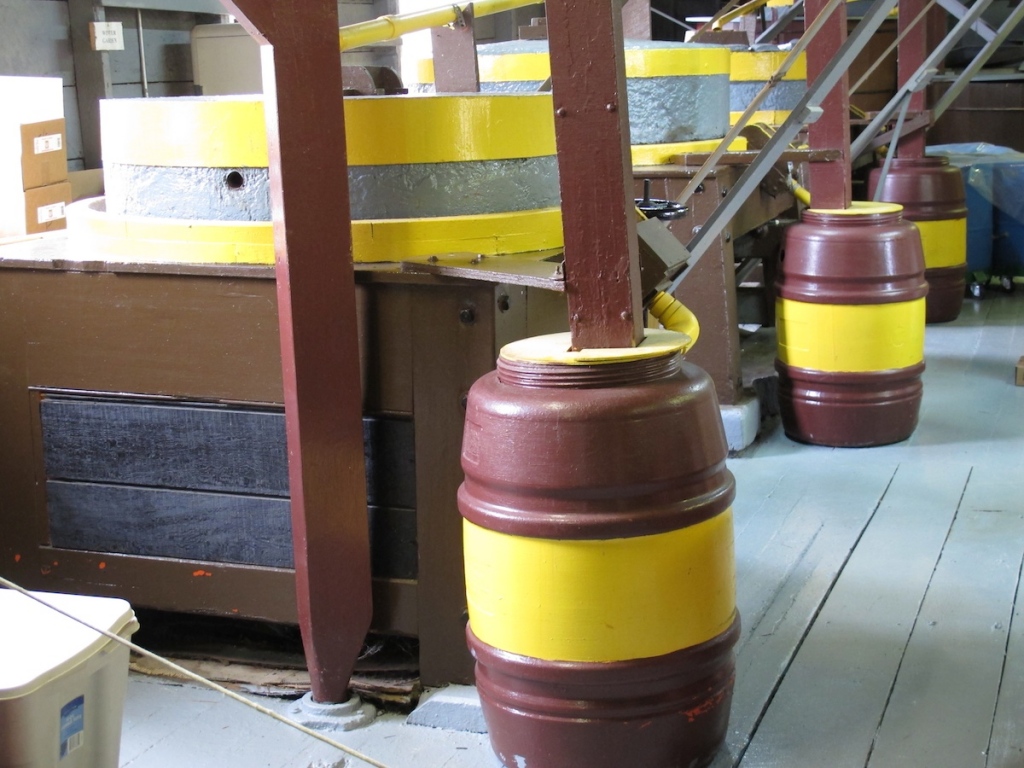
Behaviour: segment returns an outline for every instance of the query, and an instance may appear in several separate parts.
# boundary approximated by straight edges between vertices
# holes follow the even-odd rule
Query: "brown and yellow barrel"
[[[770,46],[759,46],[757,50],[733,50],[731,55],[730,74],[730,123],[735,124],[757,95],[778,70],[790,53]],[[800,54],[791,68],[767,95],[753,115],[750,122],[780,125],[788,118],[790,113],[807,91],[806,54]]]
[[[344,99],[350,200],[338,201],[339,209],[348,204],[353,223],[353,258],[357,261],[393,261],[442,253],[469,252],[490,255],[539,251],[562,246],[559,186],[550,94],[471,94],[467,95],[354,97]],[[267,146],[262,99],[243,97],[114,99],[102,103],[102,141],[107,199],[73,206],[69,216],[70,235],[106,256],[165,261],[274,263]]]
[[[733,682],[732,649],[738,635],[731,508],[735,483],[725,464],[727,448],[713,385],[706,373],[680,358],[686,335],[650,329],[639,348],[571,352],[568,334],[530,339],[504,347],[495,370],[474,384],[469,396],[462,459],[466,479],[457,498],[464,521],[466,579],[469,610],[468,642],[476,660],[476,680],[494,749],[506,768],[620,767],[670,768],[707,763],[725,736]]]
[[[921,373],[924,369],[925,298],[927,291],[920,238],[914,225],[902,220],[900,206],[886,203],[854,203],[852,208],[843,210],[806,209],[800,223],[788,228],[777,284],[776,313],[780,409],[786,434],[799,441],[829,446],[860,447],[887,444],[907,439],[916,427],[922,395]]]
[[[967,267],[967,219],[966,190],[960,170],[950,165],[947,157],[901,158],[894,158],[884,181],[881,199],[903,206],[905,218],[918,226],[923,246],[929,292],[927,299],[927,323],[955,321],[961,311],[965,292]],[[881,168],[874,168],[869,175],[868,196],[874,199],[881,175]]]

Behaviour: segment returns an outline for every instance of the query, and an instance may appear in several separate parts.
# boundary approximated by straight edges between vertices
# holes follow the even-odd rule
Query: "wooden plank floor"
[[[968,304],[957,323],[928,327],[925,393],[920,425],[910,441],[885,448],[842,450],[798,445],[777,432],[730,463],[738,484],[737,525],[738,602],[746,627],[737,651],[737,682],[728,747],[715,761],[715,768],[756,768],[929,766],[955,768],[1024,768],[1024,631],[1020,587],[1024,542],[1024,390],[1013,386],[1013,366],[1024,350],[1024,296],[999,296]]]
[[[904,444],[874,449],[840,450],[798,445],[776,430],[729,465],[737,478],[735,510],[738,604],[742,619],[730,732],[713,768],[1024,768],[1024,596],[1020,575],[1024,558],[1024,387],[1013,386],[1013,366],[1024,351],[1024,294],[968,302],[958,322],[928,328],[924,402],[918,431]],[[137,768],[335,766],[338,754],[205,692],[132,678],[126,712],[122,765]],[[400,715],[386,715],[367,728],[338,737],[396,768],[495,768],[486,736],[405,725]]]

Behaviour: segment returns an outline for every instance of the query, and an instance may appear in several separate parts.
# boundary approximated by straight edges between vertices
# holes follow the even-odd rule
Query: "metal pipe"
[[[892,161],[896,154],[896,148],[900,138],[902,129],[910,104],[910,93],[904,97],[894,131],[893,138],[883,164],[877,184],[874,196],[874,202],[881,202],[884,191],[885,180],[891,167]]]
[[[719,16],[712,24],[712,30],[718,31],[726,24],[737,18],[744,16],[755,10],[764,6],[768,0],[749,0],[749,1],[730,11]]]
[[[995,36],[985,44],[968,67],[964,69],[955,82],[940,99],[933,109],[932,123],[938,120],[992,55],[1024,18],[1024,4],[1020,2],[999,28]]]
[[[747,125],[768,93],[780,82],[813,38],[824,25],[829,17],[845,0],[829,0],[828,5],[814,20],[790,51],[779,68],[763,86],[716,148],[705,161],[697,172],[689,181],[678,199],[681,204],[685,204],[726,152],[733,141]]]
[[[142,92],[143,90],[143,97],[149,98],[149,88],[146,61],[142,17],[142,13],[141,9],[136,9],[138,39]]]
[[[694,313],[667,292],[657,292],[649,303],[648,310],[653,317],[658,320],[665,329],[684,334],[690,338],[690,343],[681,351],[686,352],[698,341],[700,330],[699,322]]]
[[[780,34],[801,12],[804,4],[803,0],[794,0],[796,1],[754,40],[755,45],[766,43],[772,40]]]
[[[897,0],[874,0],[862,20],[839,49],[828,66],[811,85],[794,108],[790,115],[747,168],[725,198],[686,247],[690,255],[687,261],[673,266],[667,271],[664,290],[672,294],[690,271],[725,228],[805,124],[814,120],[821,115],[820,104],[835,86],[897,3]]]
[[[939,4],[952,15],[958,18],[962,17],[968,11],[967,7],[957,0],[938,0]],[[980,20],[970,28],[987,42],[991,40],[998,34],[985,21]]]
[[[939,0],[929,0],[929,2],[917,17],[914,18],[907,26],[886,49],[882,54],[880,54],[864,73],[857,83],[850,87],[849,91],[851,95],[857,92],[870,76],[884,61],[893,51],[904,38],[918,23],[924,19],[927,13]]]
[[[463,14],[471,5],[474,19],[534,4],[538,0],[477,0],[477,2],[464,3],[402,14],[391,14],[339,28],[340,47],[341,51],[394,39],[409,33],[460,22]]]
[[[652,6],[650,9],[651,12],[689,31],[695,31],[694,27],[676,18],[675,17]]]
[[[886,106],[851,144],[851,158],[856,158],[867,149],[873,138],[877,135],[899,106],[906,95],[919,89],[925,85],[929,71],[934,70],[943,60],[956,43],[977,20],[993,0],[978,0],[966,15],[961,19],[907,81],[900,88]],[[1013,16],[1021,9],[1019,5]]]

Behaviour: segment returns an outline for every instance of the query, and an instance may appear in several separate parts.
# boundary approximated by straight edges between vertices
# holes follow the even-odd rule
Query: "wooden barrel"
[[[776,311],[780,410],[786,435],[803,442],[840,447],[861,447],[887,444],[907,439],[916,427],[922,394],[921,374],[924,369],[925,297],[928,291],[920,238],[914,225],[902,220],[900,206],[886,203],[854,203],[852,208],[843,210],[806,209],[800,223],[788,228],[778,277]]]
[[[349,200],[337,203],[350,206],[354,261],[391,261],[455,252],[495,255],[560,248],[562,241],[560,199],[550,94],[466,94],[462,95],[353,97],[344,99],[348,171]],[[70,236],[106,256],[132,255],[145,260],[274,263],[265,118],[260,96],[106,100],[102,105],[102,133],[106,200],[80,205],[69,214]]]
[[[965,290],[967,266],[967,218],[966,193],[961,173],[945,157],[897,158],[892,159],[892,164],[884,182],[881,199],[904,206],[904,219],[914,222],[920,230],[929,288],[926,319],[928,323],[948,322],[956,319],[961,311]],[[874,199],[882,169],[874,168],[869,175],[868,197]]]
[[[468,641],[476,660],[476,680],[494,750],[507,768],[616,767],[672,768],[707,763],[725,736],[734,674],[732,650],[738,635],[731,508],[735,483],[725,464],[727,448],[713,385],[706,373],[681,359],[682,334],[648,330],[645,342],[636,349],[571,352],[568,333],[514,343],[503,348],[496,370],[475,383],[469,395],[462,459],[465,477],[457,499],[463,517],[469,618]]]

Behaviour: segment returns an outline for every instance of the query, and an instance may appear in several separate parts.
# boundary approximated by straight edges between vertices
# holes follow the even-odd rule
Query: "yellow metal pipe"
[[[690,343],[684,348],[685,352],[696,343],[700,333],[699,323],[695,315],[684,305],[669,294],[662,292],[658,292],[648,306],[649,311],[661,324],[665,329],[684,334],[690,338]]]
[[[752,0],[741,5],[733,10],[721,15],[719,18],[715,19],[712,25],[712,30],[720,30],[726,24],[735,19],[748,14],[767,4],[767,0]]]
[[[796,179],[791,176],[786,176],[786,186],[798,201],[807,207],[811,207],[811,196],[809,191],[798,183]]]
[[[471,8],[474,19],[534,4],[537,0],[478,0],[475,2],[449,5],[437,8],[403,14],[386,15],[370,20],[346,26],[339,29],[340,48],[342,51],[394,39],[409,33],[454,23],[458,21],[464,11]]]

